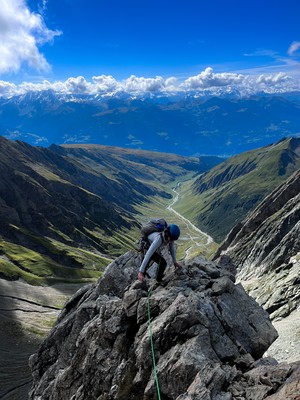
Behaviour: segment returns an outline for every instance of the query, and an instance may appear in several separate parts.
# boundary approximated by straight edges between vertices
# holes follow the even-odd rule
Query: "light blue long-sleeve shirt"
[[[169,250],[174,264],[175,262],[176,264],[176,250],[175,246],[174,241],[165,241],[163,237],[163,233],[158,232],[154,232],[148,236],[148,239],[150,243],[150,246],[146,253],[142,263],[139,270],[140,272],[144,273],[147,266],[152,256],[160,247],[169,245]]]

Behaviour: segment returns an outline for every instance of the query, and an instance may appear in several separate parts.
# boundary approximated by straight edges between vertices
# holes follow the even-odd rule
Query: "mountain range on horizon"
[[[276,142],[283,137],[300,136],[300,96],[296,94],[262,95],[248,97],[226,96],[215,96],[197,97],[193,96],[177,97],[102,97],[89,95],[59,94],[52,91],[43,92],[32,92],[8,98],[0,97],[0,134],[10,139],[18,139],[33,145],[48,146],[52,144],[98,144],[178,154],[186,156],[211,155],[227,157]]]

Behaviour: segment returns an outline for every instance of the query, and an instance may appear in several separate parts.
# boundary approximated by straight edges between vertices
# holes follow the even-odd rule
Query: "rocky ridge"
[[[152,286],[151,296],[147,290],[155,281],[150,279],[147,285],[136,280],[140,257],[138,253],[131,251],[120,257],[108,266],[102,278],[96,284],[84,286],[67,303],[56,324],[37,352],[30,360],[33,377],[33,384],[29,399],[34,400],[86,399],[109,400],[151,400],[158,398],[152,363],[148,309],[151,315],[151,328],[161,400],[182,400],[211,399],[217,400],[242,399],[257,400],[296,399],[300,384],[300,363],[278,364],[275,359],[263,358],[265,352],[278,335],[271,323],[268,314],[245,291],[241,285],[235,283],[235,269],[226,255],[214,263],[198,258],[188,263],[178,272],[172,266],[167,270],[163,286]]]
[[[226,253],[237,267],[238,271],[238,278],[253,297],[268,311],[272,318],[287,316],[299,306],[300,292],[300,278],[299,274],[300,262],[300,170],[299,170],[275,190],[242,222],[235,226],[219,249],[216,258],[222,253]]]

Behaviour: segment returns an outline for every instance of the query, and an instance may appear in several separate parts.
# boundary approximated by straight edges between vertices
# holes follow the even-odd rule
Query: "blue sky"
[[[123,90],[131,92],[148,91],[152,93],[225,88],[239,88],[246,93],[257,90],[271,92],[300,90],[300,0],[294,0],[216,0],[211,2],[199,0],[139,0],[0,0],[0,95],[19,93],[29,90],[41,90],[49,88],[64,92],[86,92],[106,94]]]

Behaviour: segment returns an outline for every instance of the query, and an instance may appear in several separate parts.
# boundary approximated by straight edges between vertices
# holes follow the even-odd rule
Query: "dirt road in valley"
[[[200,250],[205,248],[209,245],[213,243],[213,238],[206,233],[202,231],[198,228],[189,220],[179,213],[172,207],[179,201],[180,194],[177,189],[181,186],[179,182],[175,188],[173,188],[174,196],[172,201],[167,207],[167,209],[176,215],[176,216],[182,223],[186,227],[185,234],[188,237],[184,240],[190,240],[191,246],[186,250],[185,255],[185,259],[189,259],[192,254],[195,253],[195,249]]]

